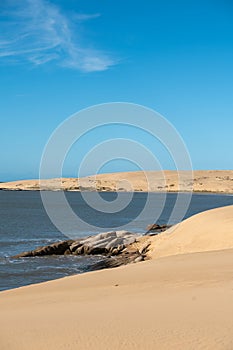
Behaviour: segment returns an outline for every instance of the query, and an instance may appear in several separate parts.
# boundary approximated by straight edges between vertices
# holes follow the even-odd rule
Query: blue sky
[[[180,133],[189,149],[194,169],[232,169],[233,89],[233,6],[230,0],[193,1],[151,0],[135,1],[59,0],[50,1],[40,0],[3,0],[0,4],[0,69],[1,133],[0,144],[1,154],[0,181],[38,177],[38,169],[43,148],[54,129],[68,117],[81,109],[97,104],[116,101],[136,103],[155,109],[170,121]],[[81,160],[79,156],[72,151],[63,174],[72,177]],[[102,171],[121,171],[134,170],[135,166],[123,161],[113,162],[105,166]],[[128,137],[133,133],[118,129],[103,133],[106,139],[114,133]],[[170,160],[166,161],[165,155],[162,162],[163,168],[171,168]],[[92,135],[92,141],[99,142],[98,135]],[[82,154],[85,150],[86,145],[82,145]],[[163,152],[158,150],[159,155],[163,158]]]

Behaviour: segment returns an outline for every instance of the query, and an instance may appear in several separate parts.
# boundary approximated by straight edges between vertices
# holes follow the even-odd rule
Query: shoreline
[[[216,195],[233,196],[233,190],[232,192],[220,191],[202,191],[195,190],[191,191],[148,191],[150,192],[144,191],[131,191],[133,192],[127,191],[120,191],[121,194],[122,193],[139,193],[146,194],[150,193],[155,194],[189,194],[210,195]],[[58,190],[49,189],[44,190],[38,189],[18,189],[0,188],[0,193],[3,192],[50,192],[54,193],[58,192],[73,193],[79,193],[86,192],[90,193],[94,192],[103,193],[120,193],[116,191],[90,191],[70,190],[62,190],[64,189]]]
[[[190,191],[148,191],[150,192],[144,191],[139,191],[135,190],[137,191],[119,191],[122,193],[142,193],[147,194],[145,193],[163,194],[167,193],[176,194],[187,194],[191,193],[200,194],[206,195],[204,194],[223,195],[233,195],[233,190],[232,192],[216,191],[200,191],[196,190]],[[70,193],[75,192],[87,192],[92,193],[90,192],[109,193],[115,193],[118,191],[90,191],[84,190],[86,191],[80,190],[67,190],[59,189],[61,190],[45,189],[18,189],[0,188],[0,191],[7,192],[46,192],[44,191],[51,192],[66,192]]]

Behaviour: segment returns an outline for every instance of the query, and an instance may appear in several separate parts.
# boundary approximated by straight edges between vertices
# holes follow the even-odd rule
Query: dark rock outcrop
[[[32,251],[24,252],[17,255],[12,258],[28,257],[32,257],[50,255],[63,255],[68,253],[70,245],[73,243],[73,240],[64,240],[66,241],[57,242],[46,246],[40,247]]]
[[[139,242],[142,237],[137,234],[124,231],[111,231],[109,232],[101,233],[97,235],[84,238],[80,238],[76,240],[69,240],[58,242],[26,252],[14,256],[14,258],[43,256],[50,255],[103,255],[103,260],[93,265],[88,269],[92,271],[101,269],[117,267],[123,265],[129,264],[130,263],[144,261],[147,257],[147,252],[150,245],[147,239],[143,238],[144,245]]]
[[[165,231],[171,227],[171,225],[167,225],[165,224],[161,225],[154,223],[155,224],[148,225],[147,228],[147,233],[146,231],[145,235],[152,233],[150,232],[157,234]]]
[[[134,251],[136,252],[127,253],[123,253],[117,256],[107,258],[91,266],[89,270],[92,271],[109,268],[113,268],[128,264],[134,262],[140,262],[136,260],[140,257],[140,261],[144,261],[144,257],[141,256],[138,251]]]

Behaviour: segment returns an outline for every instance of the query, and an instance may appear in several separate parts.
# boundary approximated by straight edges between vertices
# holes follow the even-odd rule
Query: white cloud
[[[85,14],[81,13],[83,14],[75,14],[74,18],[76,18],[78,20],[83,21],[93,19],[101,16],[100,15],[99,13],[93,14]]]
[[[98,50],[90,49],[88,45],[83,44],[84,38],[79,38],[79,27],[83,21],[90,20],[99,16],[99,14],[76,14],[73,16],[68,16],[61,12],[60,8],[45,0],[24,0],[19,2],[13,1],[14,6],[7,6],[7,12],[3,13],[0,23],[0,59],[12,61],[20,63],[25,62],[29,62],[34,65],[42,65],[52,61],[58,65],[87,72],[96,71],[102,71],[107,69],[117,62],[108,55]]]

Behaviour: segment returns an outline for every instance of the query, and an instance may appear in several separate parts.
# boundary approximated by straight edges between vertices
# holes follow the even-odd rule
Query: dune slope
[[[233,248],[233,206],[225,207],[214,209],[200,213],[185,220],[174,227],[155,237],[154,237],[150,253],[151,258],[161,257],[179,254],[226,249]]]
[[[158,242],[156,237],[152,237],[152,260],[115,269],[98,271],[0,293],[0,346],[1,350],[32,349],[73,349],[98,349],[159,349],[163,350],[177,349],[202,350],[206,349],[229,350],[233,349],[233,272],[232,221],[233,206],[207,212],[187,220],[168,237],[179,237],[179,241],[183,240],[187,250],[193,245],[202,252],[197,253],[181,254],[169,251],[171,256],[156,259],[154,253],[155,245],[164,252],[165,248],[163,241]],[[209,252],[205,240],[185,242],[186,236],[191,233],[193,238],[199,227],[199,234],[206,235],[209,241]],[[211,244],[212,236],[215,243]],[[216,219],[216,225],[212,222]]]

